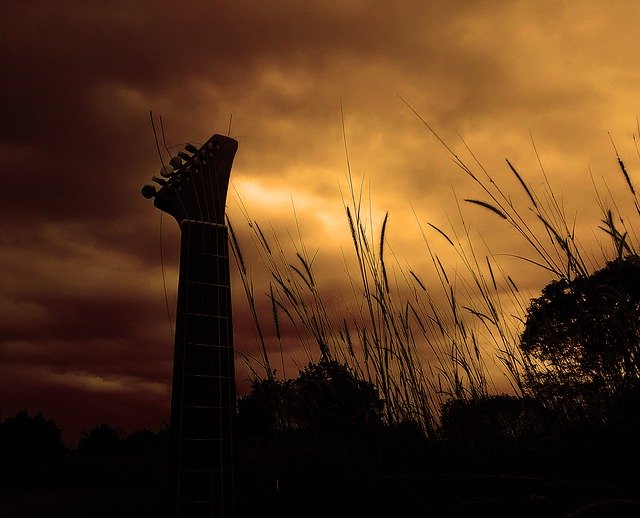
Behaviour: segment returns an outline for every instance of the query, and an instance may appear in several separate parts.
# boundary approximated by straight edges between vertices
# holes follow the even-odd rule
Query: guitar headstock
[[[231,169],[238,144],[235,139],[215,134],[198,149],[190,144],[171,159],[169,164],[163,166],[159,176],[152,177],[152,181],[161,186],[157,191],[155,186],[145,185],[142,189],[142,194],[146,199],[154,198],[154,206],[175,218],[179,224],[184,220],[193,220],[208,223],[224,224],[224,216],[226,199]]]

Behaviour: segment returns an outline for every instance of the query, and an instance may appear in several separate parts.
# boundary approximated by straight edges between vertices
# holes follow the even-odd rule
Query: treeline
[[[567,410],[578,405],[575,392],[568,392],[561,406],[557,386],[555,405],[535,395],[520,397],[501,395],[451,400],[442,407],[438,428],[427,435],[415,422],[386,424],[375,387],[338,362],[323,361],[306,367],[295,380],[267,379],[255,382],[251,393],[239,401],[240,454],[244,468],[244,501],[253,503],[249,514],[268,511],[268,516],[320,516],[339,513],[358,516],[457,516],[480,515],[507,516],[562,516],[583,506],[606,502],[638,512],[640,499],[640,392],[637,385],[619,391],[606,407],[599,398],[597,404],[588,409],[592,387],[585,384],[579,412]]]
[[[144,430],[125,435],[116,428],[103,423],[83,432],[76,449],[69,446],[63,441],[63,430],[52,420],[46,419],[42,413],[31,415],[25,409],[0,421],[0,516],[160,516],[161,507],[159,499],[166,483],[166,455],[168,434],[166,428],[155,431]]]
[[[611,407],[605,420],[601,411],[569,419],[566,413],[553,409],[534,397],[492,396],[450,401],[442,409],[439,429],[427,436],[416,423],[385,424],[382,402],[375,387],[338,362],[322,361],[308,365],[294,380],[256,379],[250,393],[238,400],[237,432],[239,516],[321,516],[325,515],[408,516],[417,513],[432,516],[465,516],[470,514],[502,516],[561,516],[589,504],[612,501],[631,508],[640,494],[639,393],[627,393],[629,407]],[[22,411],[0,422],[0,446],[1,506],[7,516],[163,516],[167,469],[167,428],[125,434],[104,423],[84,432],[76,448],[70,448],[62,441],[62,430],[51,420]]]

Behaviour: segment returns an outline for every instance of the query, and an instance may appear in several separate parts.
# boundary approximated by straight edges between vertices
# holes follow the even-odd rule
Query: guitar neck
[[[203,516],[232,517],[234,507],[234,447],[235,385],[227,230],[226,226],[184,220],[181,224],[181,246],[172,392],[170,462],[170,481],[177,504],[176,516]]]

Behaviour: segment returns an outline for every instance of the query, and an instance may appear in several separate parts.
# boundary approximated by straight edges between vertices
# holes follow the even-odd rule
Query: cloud
[[[433,135],[396,95],[406,99],[457,155],[473,165],[476,158],[516,201],[524,196],[504,161],[506,155],[536,190],[545,186],[531,137],[554,190],[589,248],[599,252],[599,241],[590,233],[599,218],[590,178],[605,176],[614,201],[624,207],[626,193],[606,131],[610,131],[624,160],[637,156],[630,135],[637,131],[634,113],[638,104],[637,31],[640,9],[625,2],[609,2],[604,6],[583,2],[493,2],[453,4],[447,1],[376,4],[360,1],[303,3],[291,2],[183,2],[178,10],[169,2],[10,2],[4,10],[21,21],[7,24],[0,34],[0,65],[4,73],[0,126],[0,269],[0,354],[7,376],[0,381],[3,409],[37,405],[77,432],[93,418],[133,425],[158,421],[166,413],[172,342],[166,315],[162,265],[171,309],[175,304],[179,235],[173,220],[162,219],[163,266],[160,262],[159,212],[140,196],[140,188],[161,167],[148,113],[162,114],[166,140],[173,154],[187,141],[202,142],[215,132],[230,132],[240,143],[233,170],[228,210],[253,269],[258,297],[269,289],[241,207],[265,229],[272,229],[286,253],[293,253],[299,230],[314,261],[319,280],[340,313],[350,306],[350,238],[342,199],[348,199],[348,173],[366,203],[372,200],[370,232],[378,237],[385,212],[390,212],[387,234],[389,252],[431,281],[434,277],[419,227],[432,223],[449,232],[459,227],[457,200],[482,195]],[[481,210],[461,203],[461,212],[474,238],[483,239],[494,254],[531,254],[521,239]],[[248,354],[257,353],[238,278],[234,276],[237,336]],[[537,291],[544,279],[516,261],[500,256],[520,285]],[[458,256],[438,234],[426,232],[427,240],[454,271],[461,268]],[[85,412],[81,422],[66,408],[81,404]],[[284,348],[305,359],[292,340]],[[278,350],[270,327],[265,327],[273,351]],[[630,175],[637,181],[637,164],[629,162]],[[168,159],[157,124],[161,154]]]

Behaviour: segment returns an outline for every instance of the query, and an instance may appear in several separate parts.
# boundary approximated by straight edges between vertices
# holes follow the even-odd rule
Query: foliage
[[[15,416],[5,419],[0,425],[0,481],[4,487],[18,487],[52,483],[51,471],[55,469],[64,471],[67,451],[66,447],[62,440],[62,431],[53,420],[46,420],[41,412],[31,417],[26,410],[20,410]]]
[[[358,377],[349,367],[334,360],[322,360],[316,363],[309,363],[299,374],[297,378],[290,380],[279,380],[272,378],[253,380],[251,392],[240,399],[238,404],[240,429],[250,433],[266,433],[287,430],[298,430],[319,432],[348,434],[352,431],[368,429],[381,423],[382,402],[373,384]]]
[[[299,400],[299,414],[306,426],[318,429],[349,430],[360,428],[366,429],[379,424],[382,407],[382,402],[374,385],[370,382],[358,378],[347,366],[336,361],[322,361],[318,363],[311,363],[300,373],[296,384]]]
[[[0,435],[7,454],[19,452],[27,454],[33,457],[48,457],[55,454],[65,448],[62,439],[62,431],[56,424],[54,420],[46,420],[41,412],[30,417],[27,410],[20,410],[14,417],[8,418],[0,425]]]
[[[240,434],[248,435],[267,434],[271,432],[291,428],[290,418],[292,414],[293,403],[295,394],[292,380],[280,380],[272,378],[252,379],[250,392],[238,399],[238,422]]]
[[[82,436],[78,444],[78,451],[80,456],[89,458],[100,457],[114,457],[119,453],[122,434],[119,430],[105,423],[102,423],[89,429],[89,431],[83,431]]]
[[[553,417],[538,400],[530,397],[524,397],[520,398],[503,394],[467,400],[450,400],[442,407],[441,428],[444,437],[455,442],[466,442],[471,441],[479,443],[487,442],[500,443],[508,440],[543,434],[552,423]]]
[[[586,276],[580,276],[570,280],[564,278],[553,281],[544,288],[540,297],[533,299],[528,310],[525,328],[521,338],[520,347],[549,368],[548,372],[539,372],[541,367],[533,365],[528,377],[539,387],[546,383],[559,383],[567,389],[572,385],[579,387],[584,386],[597,393],[613,394],[629,388],[640,379],[640,256],[629,255],[607,263],[605,267]]]

